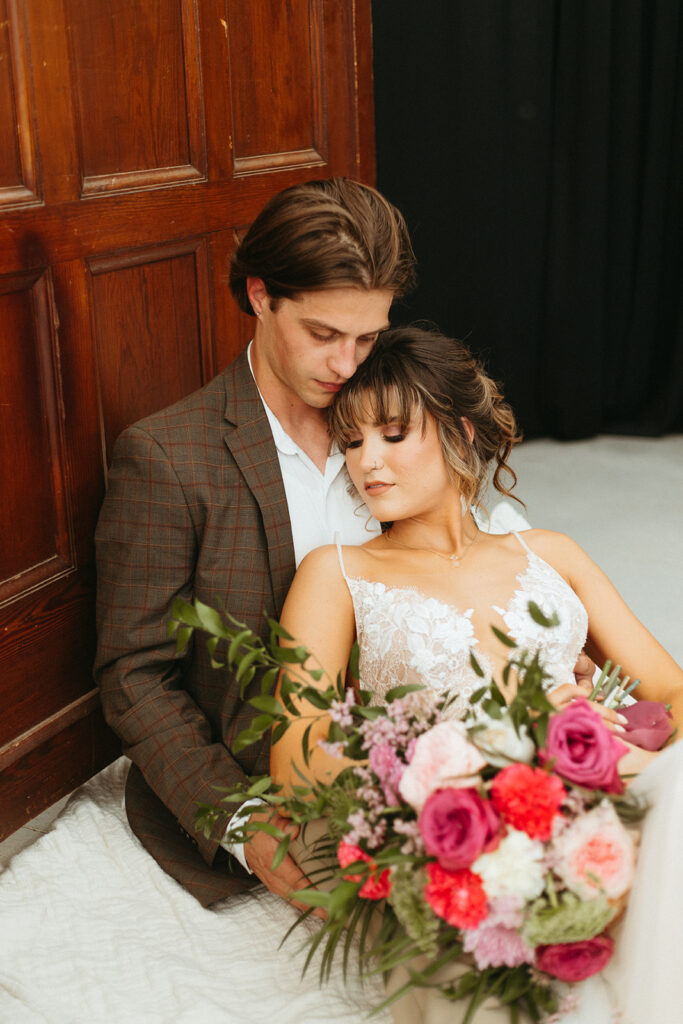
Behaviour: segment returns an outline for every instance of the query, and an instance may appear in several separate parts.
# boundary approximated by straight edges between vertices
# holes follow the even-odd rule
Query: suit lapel
[[[276,614],[281,610],[296,566],[289,512],[276,448],[265,411],[252,375],[245,350],[226,371],[225,442],[260,508],[268,547],[268,555]]]

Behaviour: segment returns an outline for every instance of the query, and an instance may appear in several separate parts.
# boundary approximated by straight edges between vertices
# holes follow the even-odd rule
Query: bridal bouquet
[[[330,783],[302,777],[287,796],[266,776],[239,791],[225,793],[218,805],[200,807],[197,825],[209,834],[226,815],[226,807],[255,796],[305,829],[307,821],[326,819],[325,838],[318,846],[310,887],[296,894],[310,909],[323,907],[327,916],[312,941],[313,949],[323,944],[323,972],[339,950],[346,966],[354,936],[359,937],[362,969],[404,972],[390,1000],[416,984],[436,987],[449,1000],[468,999],[467,1023],[488,997],[510,1008],[512,1021],[523,1007],[535,1021],[559,1008],[565,990],[557,982],[574,983],[603,970],[614,952],[609,927],[625,905],[636,867],[637,821],[644,810],[624,789],[617,766],[627,748],[605,725],[589,701],[581,698],[559,712],[548,702],[543,685],[548,676],[538,655],[532,657],[496,631],[511,651],[502,679],[516,672],[516,696],[508,705],[498,684],[487,681],[473,656],[472,665],[483,680],[464,721],[449,716],[448,700],[417,686],[396,687],[379,706],[367,691],[346,689],[341,678],[321,690],[322,670],[310,671],[318,686],[307,680],[308,650],[297,645],[274,621],[268,646],[247,629],[201,604],[177,601],[174,611],[181,649],[195,628],[209,631],[211,655],[219,666],[221,646],[257,716],[237,741],[238,749],[271,732],[275,744],[296,718],[311,717],[302,742],[303,764],[310,764],[309,731],[316,716],[326,715],[330,724],[324,750],[345,759],[345,769]],[[270,830],[280,841],[275,863],[285,858],[290,838],[262,820],[233,830],[230,839],[247,843],[256,830]],[[540,624],[553,625],[533,603],[529,612]],[[602,683],[612,693],[616,677],[603,674]],[[250,695],[260,672],[260,693]],[[278,698],[270,693],[280,675]]]

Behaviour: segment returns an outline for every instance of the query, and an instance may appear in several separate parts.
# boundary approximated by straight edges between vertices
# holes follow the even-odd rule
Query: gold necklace
[[[476,531],[474,536],[459,554],[455,552],[449,555],[435,549],[427,548],[421,548],[408,545],[398,540],[394,537],[390,537],[391,529],[385,532],[384,536],[398,546],[409,550],[418,551],[424,550],[434,554],[450,563],[453,568],[459,568],[461,561],[476,541],[480,532],[479,527],[475,524]]]

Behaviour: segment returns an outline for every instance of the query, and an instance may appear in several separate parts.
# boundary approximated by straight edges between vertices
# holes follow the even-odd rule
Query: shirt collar
[[[253,341],[250,341],[246,351],[249,364],[249,368],[255,383],[270,425],[276,447],[283,455],[301,455],[305,454],[286,432],[275,415],[264,400],[255,378],[251,358],[251,348]],[[341,467],[345,460],[336,442],[333,442],[328,457],[328,466],[331,460],[335,460],[330,465]]]

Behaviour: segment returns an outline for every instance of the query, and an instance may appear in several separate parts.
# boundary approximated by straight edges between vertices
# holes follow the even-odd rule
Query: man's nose
[[[359,364],[360,360],[358,356],[356,342],[352,339],[340,339],[335,345],[333,352],[331,352],[328,361],[328,366],[336,375],[344,380],[350,379],[355,372]]]

